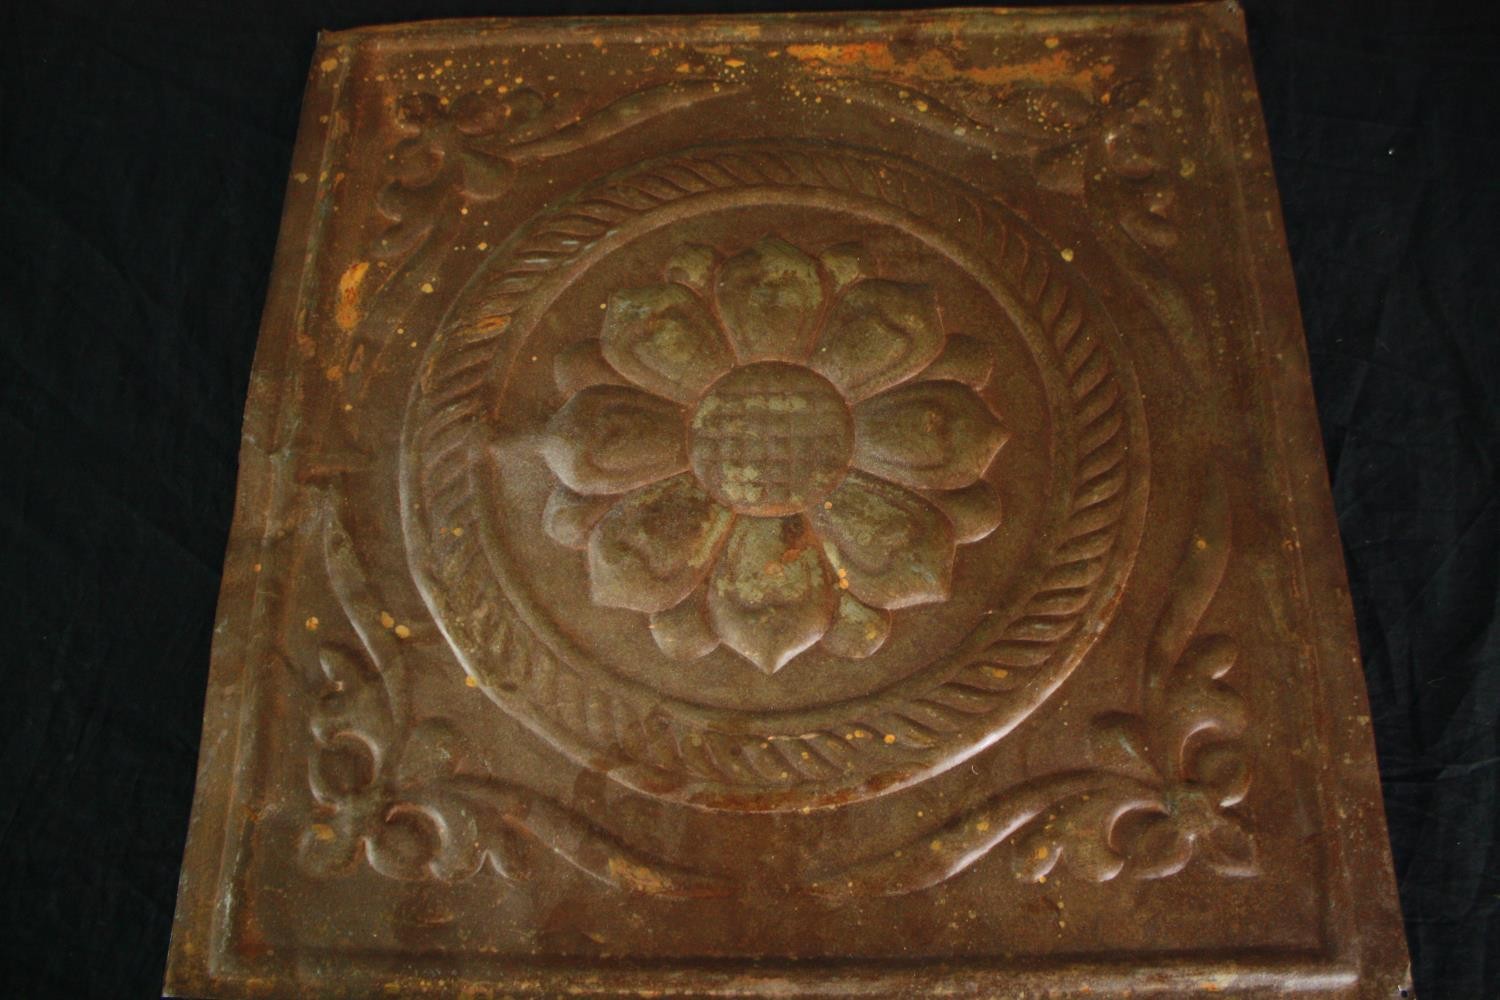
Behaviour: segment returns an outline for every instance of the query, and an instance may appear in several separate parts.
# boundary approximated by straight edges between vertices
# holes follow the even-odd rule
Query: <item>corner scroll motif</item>
[[[1039,190],[1054,192],[1087,206],[1090,223],[1107,257],[1134,283],[1145,303],[1168,332],[1190,378],[1211,363],[1194,331],[1200,324],[1193,301],[1166,269],[1163,258],[1182,241],[1180,202],[1186,187],[1201,165],[1172,146],[1172,117],[1181,113],[1181,108],[1168,109],[1150,81],[1137,76],[1115,79],[1113,65],[1074,66],[1072,74],[1035,74],[1018,67],[1000,67],[1002,80],[989,82],[961,72],[942,76],[941,97],[922,91],[935,77],[919,67],[861,67],[858,73],[843,64],[810,66],[819,89],[960,146],[1017,162]]]
[[[942,99],[919,90],[912,81],[861,80],[837,76],[823,79],[818,88],[873,107],[889,117],[936,134],[949,141],[1011,157],[1023,157],[1040,188],[1109,206],[1121,231],[1141,247],[1156,252],[1172,248],[1180,238],[1176,220],[1177,183],[1196,168],[1185,160],[1175,172],[1168,168],[1164,119],[1152,100],[1145,82],[1129,78],[1107,88],[1021,80],[997,88],[960,80],[948,81]]]
[[[1042,882],[1060,866],[1080,877],[1101,883],[1121,876],[1146,880],[1175,876],[1196,859],[1222,877],[1248,877],[1258,873],[1257,847],[1239,807],[1251,787],[1249,753],[1241,738],[1248,724],[1244,699],[1224,679],[1237,660],[1237,643],[1226,634],[1200,634],[1197,629],[1223,578],[1230,547],[1229,513],[1223,485],[1217,474],[1211,478],[1202,502],[1197,528],[1177,566],[1173,596],[1160,614],[1144,653],[1142,705],[1136,713],[1107,713],[1096,718],[1089,741],[1091,766],[1042,776],[1009,788],[953,820],[921,842],[816,879],[811,890],[822,895],[905,894],[945,882],[997,850],[1008,850],[1017,879]]]
[[[439,717],[416,718],[408,697],[406,658],[399,639],[379,626],[378,606],[346,532],[331,514],[324,533],[324,561],[337,601],[362,648],[326,642],[318,652],[323,681],[308,719],[315,744],[307,772],[316,810],[298,845],[300,861],[309,871],[330,877],[365,861],[379,874],[400,880],[462,881],[487,869],[510,881],[529,879],[537,847],[549,851],[586,874],[617,890],[676,897],[703,897],[729,894],[731,887],[721,880],[657,862],[624,845],[576,813],[519,784],[497,780],[472,765],[476,751],[452,723]]]
[[[646,88],[584,113],[565,113],[536,91],[521,87],[504,93],[475,89],[448,99],[430,91],[412,91],[394,99],[393,125],[401,137],[383,154],[384,163],[359,258],[347,264],[331,293],[330,314],[340,334],[338,354],[320,361],[325,371],[338,374],[352,398],[367,390],[369,373],[380,370],[382,354],[400,341],[391,334],[417,314],[433,287],[432,275],[467,260],[466,272],[445,274],[452,287],[461,287],[482,260],[444,253],[454,242],[471,243],[484,221],[471,207],[496,205],[513,191],[518,168],[570,153],[711,99],[731,97],[743,86],[710,79],[688,79]],[[367,458],[347,442],[344,465],[357,466]],[[340,413],[333,423],[351,441],[359,436]],[[328,481],[326,471],[311,478]]]
[[[396,101],[395,122],[406,136],[390,150],[387,178],[376,199],[376,207],[389,223],[372,242],[371,254],[386,259],[406,256],[427,241],[444,217],[456,215],[460,206],[496,200],[510,190],[519,165],[542,162],[600,141],[713,96],[729,94],[741,88],[711,80],[687,80],[650,88],[624,97],[585,116],[560,118],[540,93],[523,87],[501,94],[485,90],[472,90],[450,100],[431,92],[410,92]]]

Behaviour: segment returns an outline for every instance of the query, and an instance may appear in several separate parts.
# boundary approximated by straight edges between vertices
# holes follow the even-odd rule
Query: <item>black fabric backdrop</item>
[[[279,9],[199,0],[5,3],[0,21],[0,585],[0,996],[149,997],[159,990],[190,801],[217,586],[230,516],[243,403],[305,73],[318,27],[517,10],[516,4],[320,2]],[[1282,193],[1367,672],[1397,869],[1420,995],[1430,999],[1500,997],[1500,738],[1500,509],[1496,499],[1500,439],[1500,181],[1500,20],[1488,5],[1377,2],[1312,5],[1247,0],[1254,51]],[[549,13],[748,9],[751,4],[552,4]]]

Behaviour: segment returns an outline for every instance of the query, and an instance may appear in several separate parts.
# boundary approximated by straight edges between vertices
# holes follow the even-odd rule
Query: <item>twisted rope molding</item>
[[[464,295],[480,307],[450,325],[425,358],[408,413],[402,456],[402,508],[413,573],[425,600],[466,668],[492,698],[577,761],[609,760],[609,775],[638,790],[711,807],[769,809],[826,804],[858,787],[868,794],[900,788],[956,764],[1004,735],[1059,685],[1093,640],[1079,625],[1113,608],[1138,540],[1144,497],[1145,437],[1133,384],[1103,343],[1107,321],[1016,225],[1000,220],[1000,207],[911,163],[841,146],[791,145],[700,149],[632,168],[548,212],[518,233]],[[731,730],[709,710],[672,700],[623,678],[581,674],[535,635],[483,566],[482,521],[474,480],[488,391],[509,346],[589,262],[650,228],[689,213],[773,199],[892,219],[986,281],[1049,363],[1040,366],[1065,430],[1058,441],[1073,487],[1033,594],[999,632],[930,676],[932,669],[852,704],[846,714],[787,713],[777,731]]]

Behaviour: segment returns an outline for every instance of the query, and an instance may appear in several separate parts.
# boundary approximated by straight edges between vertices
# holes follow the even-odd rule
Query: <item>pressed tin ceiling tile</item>
[[[1188,995],[1405,997],[1407,972],[1361,676],[1269,157],[1237,8],[1211,4],[1147,8],[430,23],[325,34],[314,59],[246,419],[239,499],[219,610],[198,787],[166,986],[175,995]]]

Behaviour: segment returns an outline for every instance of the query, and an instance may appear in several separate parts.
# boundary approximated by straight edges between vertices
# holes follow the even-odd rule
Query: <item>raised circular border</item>
[[[595,182],[524,225],[474,278],[424,359],[408,407],[401,449],[401,510],[411,572],[424,599],[467,672],[495,702],[569,756],[640,792],[704,807],[756,811],[830,806],[903,788],[950,768],[1003,737],[1051,695],[1082,659],[1118,602],[1141,535],[1148,469],[1145,423],[1132,371],[1117,353],[1118,334],[1078,276],[1051,263],[1043,241],[998,203],[912,162],[871,151],[823,144],[780,143],[697,148],[632,167]],[[799,200],[892,223],[940,252],[977,279],[1015,321],[1040,365],[1049,400],[1070,403],[1058,442],[1071,469],[1069,502],[1046,534],[1054,539],[1032,594],[1015,616],[975,634],[954,654],[868,696],[841,702],[836,720],[826,708],[745,714],[743,723],[725,728],[722,711],[680,702],[614,674],[580,673],[523,620],[500,578],[476,571],[495,549],[478,504],[474,477],[483,464],[487,388],[500,363],[568,284],[600,256],[688,213]]]

